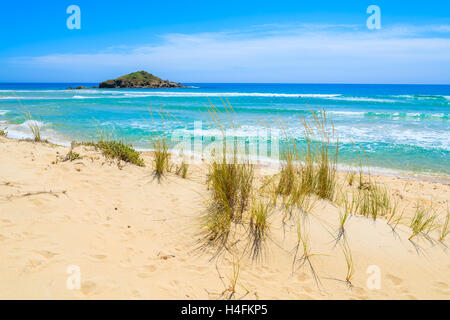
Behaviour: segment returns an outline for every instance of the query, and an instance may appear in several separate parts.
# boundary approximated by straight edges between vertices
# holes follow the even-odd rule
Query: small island
[[[169,88],[186,88],[186,86],[168,80],[164,80],[145,71],[140,71],[131,73],[112,80],[108,80],[100,83],[98,88],[103,89],[114,89],[118,88],[122,89],[133,88],[154,89]]]

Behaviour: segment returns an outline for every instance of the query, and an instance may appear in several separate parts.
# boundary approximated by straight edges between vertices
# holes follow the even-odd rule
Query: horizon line
[[[450,86],[450,83],[358,83],[348,82],[350,83],[342,82],[177,82],[183,84],[297,84],[301,85],[305,84],[312,85],[366,85],[420,85],[443,86]],[[12,82],[4,82],[0,81],[0,85],[3,84],[98,84],[103,81],[91,82],[82,82],[78,81],[64,82],[38,82],[34,81],[30,82],[20,82],[16,81]],[[126,88],[129,89],[147,89],[145,88]]]

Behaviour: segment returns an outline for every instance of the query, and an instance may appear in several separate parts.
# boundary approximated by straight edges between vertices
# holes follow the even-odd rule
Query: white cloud
[[[124,72],[144,69],[168,79],[186,82],[353,82],[376,83],[450,83],[450,39],[447,34],[450,30],[449,25],[433,26],[397,26],[379,31],[368,31],[352,25],[263,25],[240,31],[188,34],[166,34],[161,36],[162,43],[136,47],[127,45],[121,48],[110,48],[106,51],[89,54],[54,53],[42,56],[14,58],[9,61],[14,65],[39,70],[51,70],[52,74],[79,77],[71,80],[78,81],[89,79],[97,80],[119,75]]]

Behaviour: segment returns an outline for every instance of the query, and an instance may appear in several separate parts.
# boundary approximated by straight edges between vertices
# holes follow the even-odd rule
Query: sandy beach
[[[235,271],[240,267],[232,299],[450,299],[450,263],[447,238],[442,242],[437,241],[439,229],[431,231],[428,237],[416,237],[410,241],[411,230],[408,226],[418,201],[432,202],[439,222],[445,218],[450,197],[450,185],[444,181],[438,182],[391,176],[372,176],[374,180],[387,188],[398,201],[404,216],[394,231],[384,217],[376,220],[360,215],[351,215],[345,228],[345,236],[352,254],[354,271],[350,286],[345,280],[347,265],[341,246],[333,243],[339,223],[339,206],[332,201],[320,200],[306,218],[316,280],[308,264],[292,266],[297,242],[295,221],[282,222],[282,208],[276,207],[269,215],[269,237],[265,243],[262,259],[254,262],[242,249],[236,256],[225,250],[214,260],[214,248],[199,249],[202,238],[200,217],[204,214],[209,193],[206,183],[207,165],[190,166],[186,179],[170,172],[159,182],[152,176],[151,153],[143,153],[146,168],[108,159],[92,147],[80,146],[73,149],[84,158],[65,162],[60,159],[69,152],[69,148],[50,144],[0,138],[0,299],[222,299],[230,296],[230,284]],[[67,285],[74,266],[80,270],[80,288],[73,288]],[[245,227],[241,226],[233,237],[243,249],[247,240]],[[257,185],[273,172],[257,166],[255,174]],[[339,181],[349,189],[345,173],[340,173]],[[371,283],[378,271],[381,278]]]

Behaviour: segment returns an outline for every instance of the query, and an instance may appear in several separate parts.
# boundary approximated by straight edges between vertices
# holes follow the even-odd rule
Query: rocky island
[[[159,89],[164,88],[186,88],[186,86],[168,80],[164,80],[145,71],[140,71],[131,73],[112,80],[108,80],[100,83],[98,88],[105,89],[112,89],[119,88],[121,89],[132,88]]]

